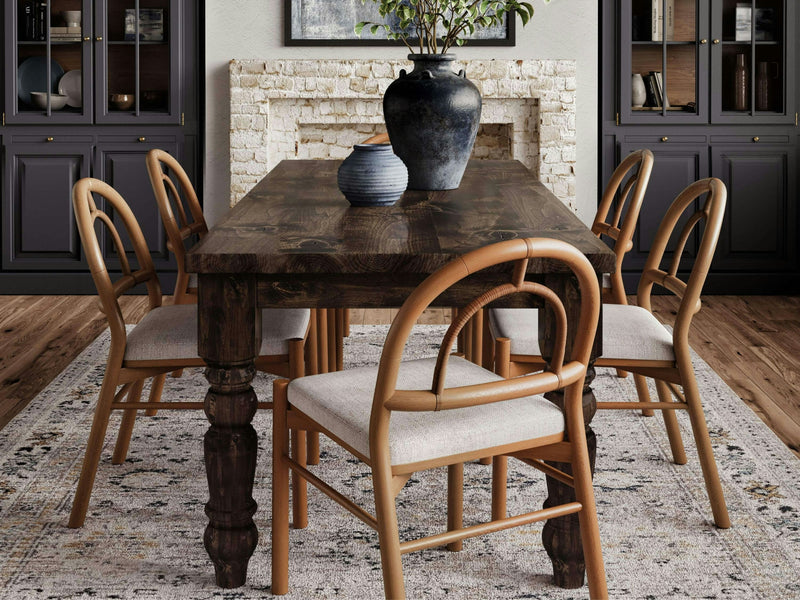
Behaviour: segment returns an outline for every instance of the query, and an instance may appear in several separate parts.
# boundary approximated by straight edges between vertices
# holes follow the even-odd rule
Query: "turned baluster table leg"
[[[257,397],[251,386],[255,373],[254,362],[260,343],[260,311],[256,310],[256,287],[254,279],[243,276],[201,275],[199,286],[198,328],[199,332],[199,352],[208,365],[205,373],[210,386],[205,399],[205,412],[211,425],[204,437],[205,464],[209,488],[209,499],[205,509],[209,522],[204,535],[205,547],[215,567],[217,585],[224,588],[234,588],[245,584],[248,562],[258,542],[258,532],[252,518],[258,507],[252,496],[257,456],[257,435],[251,423],[257,407]]]
[[[548,520],[542,531],[543,544],[553,564],[554,581],[557,586],[564,588],[578,588],[584,586],[585,570],[578,515],[573,514]],[[592,472],[594,472],[596,453],[596,437],[589,425],[596,411],[596,401],[591,386],[595,373],[593,363],[601,351],[600,344],[602,337],[602,307],[601,318],[586,378],[583,397],[583,411]],[[562,275],[546,275],[546,284],[557,292],[563,303],[567,314],[568,324],[577,323],[580,306],[580,296],[575,278]],[[550,310],[540,310],[539,333],[543,357],[548,361],[552,355],[552,341],[555,336],[555,319],[551,318]],[[544,504],[545,508],[556,505],[576,501],[574,489],[548,476],[547,481],[548,497]],[[564,410],[564,396],[562,392],[552,392],[544,396]],[[570,330],[567,336],[566,357],[571,357],[574,331]],[[570,464],[550,462],[552,466],[567,473],[572,473]]]

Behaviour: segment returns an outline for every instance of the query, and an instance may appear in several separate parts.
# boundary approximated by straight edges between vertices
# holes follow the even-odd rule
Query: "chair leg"
[[[662,410],[661,412],[663,417],[673,457],[674,463],[683,465],[687,463],[687,459],[678,423],[677,417],[674,410]],[[660,380],[655,380],[658,395],[660,402],[673,402],[671,393],[666,383]]]
[[[149,397],[149,402],[160,402],[164,384],[165,382],[166,374],[156,376],[152,379]],[[159,410],[155,409],[149,409],[145,411],[145,416],[155,416]]]
[[[276,380],[273,385],[273,416],[272,489],[272,569],[271,590],[274,595],[282,595],[288,593],[289,511],[289,468],[287,460],[289,449],[289,433],[287,419],[287,380]]]
[[[317,344],[318,366],[318,373],[328,373],[328,336],[327,309],[317,309]]]
[[[292,473],[292,522],[295,529],[302,529],[306,527],[308,523],[307,506],[307,482],[296,473]],[[291,437],[291,454],[294,460],[303,467],[307,466],[306,452],[307,448],[306,432],[302,430],[293,430]]]
[[[447,528],[449,532],[463,528],[463,496],[464,474],[464,466],[462,462],[448,466],[448,496],[447,519]],[[446,545],[447,549],[454,552],[461,551],[463,547],[463,540],[457,540]]]
[[[492,499],[491,512],[492,520],[504,519],[507,515],[507,464],[508,458],[502,455],[493,457],[492,461]]]
[[[405,594],[395,499],[391,484],[392,480],[390,464],[384,467],[373,465],[373,484],[383,577],[384,581],[385,599],[398,599],[405,598]]]
[[[624,370],[620,369],[616,369],[617,376],[620,378],[627,378],[628,374],[628,372]]]
[[[336,337],[335,335],[336,345],[336,370],[339,371],[343,370],[343,340],[345,336],[344,317],[345,309],[336,309],[335,329]]]
[[[336,317],[337,309],[328,309],[327,321],[328,333],[328,372],[333,372],[337,370],[337,362],[338,358],[337,353],[337,338]]]
[[[649,402],[651,401],[648,390],[646,378],[643,376],[638,374],[634,374],[634,381],[636,388],[638,398],[640,402]],[[642,415],[648,417],[654,416],[654,411],[651,409],[642,409]]]
[[[112,458],[112,464],[118,465],[124,463],[129,447],[131,437],[138,410],[124,410]],[[126,403],[134,404],[140,401],[144,381],[143,379],[134,382],[128,392]]]
[[[345,338],[350,336],[350,309],[341,309],[343,316],[343,334]]]
[[[583,433],[583,419],[574,419],[573,427],[569,429],[569,437],[573,446],[573,455],[572,468],[576,500],[583,506],[578,514],[583,552],[589,589],[589,596],[593,599],[601,599],[608,598],[608,594],[605,571],[603,562],[595,500],[593,489],[591,468],[586,439]],[[574,384],[565,393],[582,395],[582,389]],[[568,405],[580,406],[580,403],[567,401]]]
[[[683,383],[683,390],[687,403],[694,437],[715,523],[719,528],[726,529],[730,527],[730,520],[712,448],[709,434],[695,378],[693,372],[686,373],[683,369],[681,375]]]
[[[99,463],[112,405],[116,390],[116,374],[111,374],[107,372],[103,382],[94,416],[85,454],[78,486],[75,495],[68,525],[71,528],[80,528],[84,523],[96,473]]]

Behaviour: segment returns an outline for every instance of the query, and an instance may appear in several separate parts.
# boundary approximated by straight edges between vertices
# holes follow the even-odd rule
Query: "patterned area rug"
[[[255,495],[260,508],[255,518],[262,538],[250,563],[247,585],[237,590],[218,590],[202,541],[207,493],[202,458],[202,436],[208,424],[202,414],[183,412],[139,418],[128,461],[119,467],[109,464],[114,437],[109,435],[84,529],[70,530],[66,525],[104,366],[108,337],[107,332],[90,346],[0,434],[0,596],[7,599],[126,598],[248,599],[270,597],[270,412],[257,414],[254,424],[261,438]],[[610,595],[627,598],[800,598],[800,463],[703,361],[695,360],[733,526],[725,531],[714,528],[685,413],[679,413],[690,464],[673,465],[661,418],[644,418],[630,411],[603,411],[594,419],[599,445],[595,485]],[[408,598],[586,598],[588,589],[562,590],[553,586],[549,561],[541,545],[541,523],[468,541],[460,554],[434,549],[404,556]],[[310,527],[290,534],[290,598],[378,598],[383,596],[376,535],[323,495],[309,491]],[[440,469],[415,476],[397,498],[402,538],[441,530],[444,524],[446,470]],[[323,439],[323,461],[317,469],[372,509],[370,481],[365,468]],[[509,482],[509,507],[515,514],[540,506],[545,496],[542,474],[511,460]],[[490,468],[476,463],[465,467],[465,522],[476,522],[488,518]],[[355,327],[345,346],[348,367],[377,362],[386,327]],[[167,382],[165,394],[176,399],[201,399],[205,392],[205,380],[197,369]],[[599,397],[633,399],[633,382],[602,370],[593,385]],[[411,357],[434,355],[443,327],[424,326],[416,332],[408,348]],[[270,378],[259,376],[256,388],[261,399],[270,395]]]

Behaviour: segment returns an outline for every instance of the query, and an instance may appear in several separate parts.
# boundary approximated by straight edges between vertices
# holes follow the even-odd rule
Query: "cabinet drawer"
[[[13,144],[59,143],[80,144],[92,144],[95,138],[91,135],[77,135],[73,134],[59,135],[58,133],[48,132],[44,127],[41,133],[29,134],[13,134],[8,137],[8,141]]]
[[[715,135],[711,136],[711,144],[752,144],[756,143],[765,144],[789,144],[791,140],[789,135]]]
[[[638,147],[651,147],[657,144],[665,143],[684,144],[705,144],[709,141],[706,135],[691,135],[683,134],[673,135],[667,132],[657,135],[625,135],[623,138],[625,145],[635,145]]]
[[[119,144],[142,143],[152,147],[159,147],[159,145],[175,144],[177,139],[175,135],[150,135],[146,130],[139,133],[134,133],[111,135],[104,135],[98,136],[98,143],[103,144]]]

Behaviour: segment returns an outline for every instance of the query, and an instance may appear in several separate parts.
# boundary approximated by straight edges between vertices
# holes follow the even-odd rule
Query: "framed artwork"
[[[381,23],[383,19],[378,13],[378,5],[369,1],[364,4],[359,0],[284,0],[284,45],[289,46],[404,46],[401,40],[387,40],[383,31],[373,35],[366,27],[360,37],[355,34],[354,29],[355,24],[362,21]],[[469,39],[467,46],[515,46],[515,18],[505,18],[503,24],[494,27],[479,29]]]

